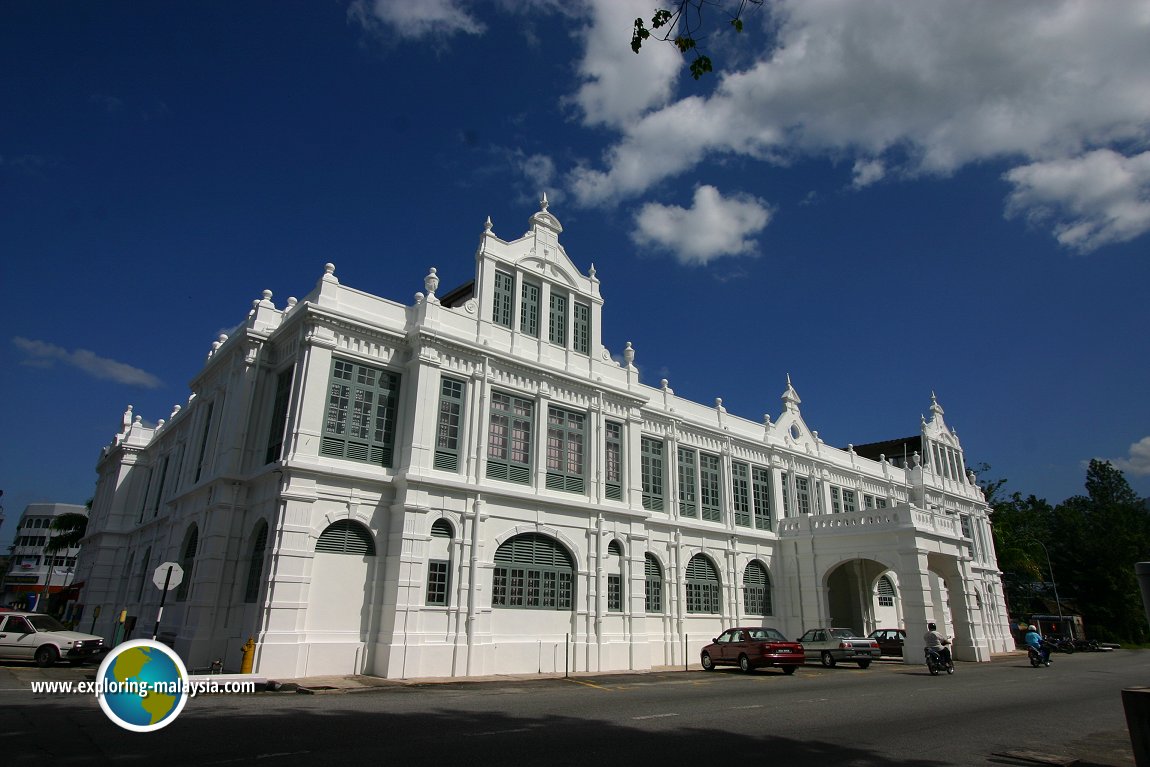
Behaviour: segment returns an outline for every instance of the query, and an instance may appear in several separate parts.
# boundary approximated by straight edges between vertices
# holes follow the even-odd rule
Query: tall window
[[[273,462],[281,458],[290,397],[293,368],[289,367],[278,375],[276,381],[276,387],[264,464]]]
[[[500,271],[495,271],[492,322],[508,328],[512,328],[512,315],[514,280],[513,275]]]
[[[142,598],[145,586],[148,581],[151,574],[149,571],[150,561],[151,547],[148,547],[145,551],[141,564],[141,569],[137,588],[136,599],[137,602],[142,602]],[[185,570],[185,581],[189,574]]]
[[[694,518],[698,516],[696,487],[697,473],[696,452],[685,448],[678,448],[678,488],[680,512],[680,516]]]
[[[698,553],[689,561],[686,573],[686,608],[688,613],[702,613],[717,614],[721,612],[721,588],[717,573],[714,566],[709,559]]]
[[[855,491],[843,488],[843,508],[844,512],[853,512],[857,510]]]
[[[794,478],[795,486],[795,495],[799,514],[808,515],[811,513],[810,483],[807,477],[797,476]]]
[[[744,601],[744,609],[746,614],[767,616],[773,613],[769,576],[765,568],[761,562],[756,560],[749,563],[744,572],[743,579]]]
[[[176,597],[177,601],[185,601],[188,595],[193,575],[194,563],[198,547],[198,526],[193,523],[186,536],[180,564],[184,572],[183,579],[177,589]],[[148,566],[145,559],[145,568]]]
[[[749,469],[746,463],[732,463],[732,489],[734,520],[734,524],[740,526],[751,526],[751,508],[749,478]]]
[[[446,471],[457,471],[459,466],[459,441],[465,386],[464,382],[456,379],[444,377],[441,381],[434,467]]]
[[[661,566],[652,554],[648,553],[645,556],[645,610],[649,613],[663,613],[663,602],[662,598],[663,588],[663,576]]]
[[[492,606],[526,609],[571,610],[573,603],[574,566],[566,550],[551,538],[536,533],[527,533],[512,538],[500,546],[494,557],[492,596]]]
[[[153,506],[153,516],[157,516],[161,505],[164,499],[164,489],[170,461],[170,453],[164,456],[160,469],[157,489]]]
[[[790,504],[790,479],[788,473],[782,472],[780,475],[783,512],[784,517],[791,517]]]
[[[641,440],[641,448],[640,463],[642,490],[642,504],[645,509],[656,511],[664,511],[664,447],[663,442],[654,438],[643,436]]]
[[[358,557],[375,556],[375,545],[371,534],[360,522],[344,519],[332,523],[323,531],[317,540],[315,549],[316,553],[327,553]]]
[[[621,500],[622,496],[622,424],[611,421],[604,421],[605,443],[604,468],[605,494],[608,499]]]
[[[547,456],[547,473],[546,484],[549,489],[580,493],[585,492],[584,471],[585,433],[584,435],[585,415],[551,406],[548,411]]]
[[[202,474],[205,467],[204,463],[206,458],[208,442],[212,424],[212,418],[214,410],[214,402],[209,402],[207,408],[199,450],[195,475],[193,482],[198,482]]]
[[[701,516],[703,520],[712,521],[722,521],[721,496],[722,485],[720,459],[717,455],[700,453],[700,500]]]
[[[491,416],[489,433],[487,477],[528,484],[531,480],[531,439],[533,412],[533,402],[522,398],[499,392],[493,392],[491,400]]]
[[[530,336],[538,338],[539,334],[539,304],[540,290],[539,286],[528,282],[522,282],[520,316],[520,331]]]
[[[573,305],[573,333],[572,344],[574,351],[583,354],[590,354],[590,306],[576,302]]]
[[[770,473],[768,469],[757,467],[752,467],[752,492],[754,525],[755,529],[772,530],[772,519],[770,481]]]
[[[606,566],[610,571],[607,575],[607,611],[620,612],[623,608],[623,552],[621,544],[617,541],[611,541],[608,548],[608,562]]]
[[[426,595],[426,605],[446,606],[448,602],[450,575],[450,546],[453,533],[451,525],[447,520],[439,519],[434,522],[431,528]]]
[[[387,467],[392,464],[400,376],[382,370],[335,358],[330,378],[329,398],[320,450],[321,455],[365,462]]]
[[[550,343],[565,347],[567,343],[567,296],[553,291],[550,293],[549,338]]]
[[[841,493],[840,488],[831,485],[830,489],[831,505],[832,513],[839,513],[842,511],[841,498]]]
[[[264,557],[268,535],[268,525],[263,519],[257,523],[252,540],[245,592],[244,601],[248,603],[256,603],[259,593],[263,569]]]

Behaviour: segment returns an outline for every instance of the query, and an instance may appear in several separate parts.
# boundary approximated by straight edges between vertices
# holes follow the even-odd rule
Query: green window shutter
[[[375,549],[374,542],[370,533],[362,524],[349,520],[340,520],[331,524],[322,532],[317,541],[315,549],[316,553],[329,553],[356,556],[375,556]]]
[[[570,610],[573,604],[573,582],[574,568],[571,559],[564,548],[551,538],[540,534],[529,533],[514,537],[500,546],[494,557],[495,566],[493,572],[492,606],[528,609]]]
[[[770,480],[770,474],[768,469],[757,467],[752,467],[752,496],[754,507],[754,528],[764,530],[772,530],[772,520]]]
[[[795,495],[799,514],[808,515],[811,513],[810,485],[808,478],[799,476],[794,477],[795,487]]]
[[[773,614],[771,598],[769,577],[765,567],[759,561],[751,561],[745,569],[743,578],[744,598],[744,609],[747,614],[767,616]]]
[[[789,475],[785,472],[780,473],[782,498],[783,513],[784,517],[791,517],[789,494],[790,494],[790,488]]]
[[[495,271],[492,316],[492,322],[510,329],[512,325],[512,316],[514,281],[514,277],[506,272]]]
[[[500,392],[493,392],[491,398],[488,450],[487,477],[530,485],[532,475],[531,456],[531,438],[534,404],[529,400]]]
[[[721,588],[716,570],[710,560],[700,554],[695,556],[689,561],[686,573],[686,608],[688,613],[696,613],[717,614],[721,612]]]
[[[573,305],[573,331],[572,346],[574,351],[586,355],[590,354],[590,306],[575,301]]]
[[[645,509],[656,511],[664,511],[664,446],[662,441],[654,438],[643,436],[641,440],[641,449],[640,462],[642,489],[642,504]]]
[[[663,576],[661,567],[654,556],[648,553],[645,557],[645,611],[651,613],[659,613],[663,612],[662,601]]]
[[[722,481],[721,477],[720,458],[715,455],[700,453],[700,506],[702,519],[709,521],[722,521],[721,496]]]
[[[686,448],[678,448],[679,476],[679,493],[680,517],[696,518],[698,514],[696,487],[697,470],[696,451]]]
[[[604,421],[605,440],[604,473],[606,499],[622,500],[622,457],[623,453],[622,438],[622,424],[611,421]]]
[[[265,456],[265,464],[281,459],[291,389],[293,368],[289,367],[278,375],[276,381],[276,388],[272,412],[272,417]]]
[[[538,338],[539,334],[539,302],[540,290],[539,286],[528,282],[523,282],[521,294],[520,313],[520,331],[530,336]]]
[[[550,295],[549,328],[549,342],[559,346],[566,347],[567,341],[567,296],[552,291]]]
[[[465,383],[460,380],[444,377],[441,381],[434,465],[436,469],[455,472],[459,470],[459,450],[460,432],[462,420]]]
[[[340,359],[334,359],[330,381],[328,404],[320,447],[320,455],[370,463],[387,467],[392,466],[400,377],[390,372]]]
[[[749,468],[747,464],[739,463],[732,463],[732,494],[734,509],[734,523],[739,526],[750,527],[752,518],[749,479]]]
[[[585,463],[585,414],[554,407],[549,407],[548,412],[548,424],[546,456],[547,475],[546,486],[550,489],[572,492],[585,493],[584,467]]]
[[[256,603],[259,593],[264,559],[264,553],[267,545],[268,529],[267,523],[262,520],[258,523],[252,545],[244,597],[245,603]]]

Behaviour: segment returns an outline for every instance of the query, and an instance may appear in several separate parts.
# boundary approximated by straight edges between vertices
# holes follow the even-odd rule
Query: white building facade
[[[649,668],[697,663],[699,648],[729,624],[771,625],[793,638],[814,625],[908,628],[907,661],[918,662],[925,623],[933,619],[955,635],[955,657],[980,662],[1012,647],[986,505],[936,401],[912,442],[922,455],[873,456],[825,445],[802,419],[799,395],[787,380],[780,416],[753,422],[676,396],[669,386],[641,384],[630,343],[616,361],[601,342],[602,297],[594,266],[582,274],[559,243],[562,228],[544,200],[524,237],[505,242],[486,223],[476,255],[474,281],[441,297],[435,268],[409,305],[341,285],[330,263],[312,293],[279,309],[267,290],[234,333],[215,342],[187,405],[152,427],[130,412],[98,463],[99,480],[79,573],[86,611],[102,606],[96,632],[112,636],[112,618],[124,609],[150,628],[161,597],[150,578],[162,561],[181,563],[186,581],[168,597],[160,632],[194,669],[220,658],[232,669],[248,636],[256,639],[255,671],[273,678],[362,673],[394,678]]]

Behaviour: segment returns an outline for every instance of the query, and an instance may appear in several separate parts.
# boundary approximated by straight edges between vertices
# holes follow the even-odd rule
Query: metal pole
[[[1045,544],[1034,537],[1033,541],[1037,543],[1043,548],[1048,564],[1048,570],[1050,574],[1052,584],[1054,591],[1060,624],[1064,622],[1063,615],[1058,594],[1057,587],[1053,572],[1048,550]]]
[[[569,678],[570,656],[571,651],[570,644],[570,632],[567,632],[565,636],[565,678]]]
[[[157,639],[159,630],[160,622],[168,591],[172,572],[174,568],[169,566],[166,575],[160,603],[156,619],[156,621],[152,637],[153,642]]]

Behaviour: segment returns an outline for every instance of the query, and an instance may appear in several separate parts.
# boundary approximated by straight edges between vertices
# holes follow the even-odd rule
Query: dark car
[[[789,640],[777,629],[760,627],[738,627],[726,630],[701,651],[701,662],[704,670],[711,671],[718,665],[737,665],[744,673],[760,667],[779,667],[786,674],[793,674],[796,668],[804,663],[804,650],[801,644]]]
[[[869,634],[869,638],[878,642],[882,655],[887,656],[902,656],[906,632],[902,629],[877,629]]]

